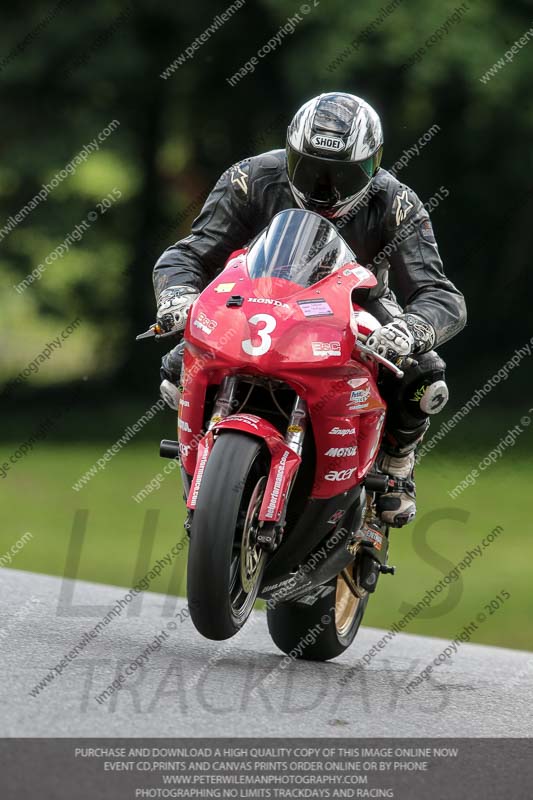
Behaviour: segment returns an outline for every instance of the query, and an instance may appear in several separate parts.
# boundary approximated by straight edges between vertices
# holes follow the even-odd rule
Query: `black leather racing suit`
[[[466,310],[463,296],[445,276],[428,213],[415,193],[384,169],[380,169],[373,180],[368,194],[351,212],[333,222],[360,262],[376,275],[378,283],[364,298],[364,307],[383,324],[403,313],[415,314],[433,326],[436,340],[429,346],[438,346],[458,333],[466,324]],[[225,171],[210,194],[201,212],[192,225],[191,234],[165,250],[155,265],[153,277],[156,299],[166,287],[188,285],[200,291],[219,273],[231,252],[242,247],[267,226],[274,215],[282,210],[298,207],[288,184],[285,150],[275,150],[246,159]],[[382,389],[388,402],[387,438],[390,450],[408,448],[426,428],[428,415],[420,408],[419,399],[427,386],[444,377],[445,364],[434,350],[416,356],[419,366],[407,370],[401,382],[385,379]],[[167,376],[174,379],[172,357],[170,353],[165,365]],[[402,309],[389,285],[389,272],[392,285],[402,304]],[[442,188],[442,200],[448,191]]]

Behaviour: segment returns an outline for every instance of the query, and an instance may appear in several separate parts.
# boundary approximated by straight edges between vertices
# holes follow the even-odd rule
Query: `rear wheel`
[[[357,576],[357,560],[340,574],[325,584],[321,595],[312,605],[302,602],[292,601],[268,610],[267,619],[270,634],[275,644],[285,653],[295,658],[325,661],[339,656],[351,645],[359,629],[368,601],[368,593],[358,587],[353,575]],[[354,589],[361,595],[355,595]]]
[[[259,513],[266,485],[269,468],[269,457],[262,442],[241,433],[222,433],[216,441],[207,463],[192,520],[188,565],[187,592],[191,617],[197,630],[208,639],[220,640],[229,638],[237,633],[252,611],[266,563],[267,554],[255,544]]]

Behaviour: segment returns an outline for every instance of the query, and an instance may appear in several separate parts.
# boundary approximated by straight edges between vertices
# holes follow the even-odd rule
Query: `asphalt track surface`
[[[408,694],[404,686],[450,644],[444,640],[398,633],[366,666],[360,659],[386,632],[364,627],[345,655],[329,663],[286,661],[269,637],[264,614],[257,611],[238,636],[224,643],[206,641],[194,630],[183,600],[147,592],[115,618],[58,674],[34,697],[29,693],[128,590],[119,587],[66,581],[50,576],[5,569],[0,570],[0,662],[3,668],[0,695],[0,737],[142,736],[165,737],[194,736],[279,736],[520,737],[533,735],[533,654],[463,643],[454,658],[436,669],[433,675]],[[163,630],[167,635],[161,646],[106,702],[95,699]],[[65,602],[65,590],[73,589],[72,602]],[[100,604],[101,609],[87,609],[87,604]]]

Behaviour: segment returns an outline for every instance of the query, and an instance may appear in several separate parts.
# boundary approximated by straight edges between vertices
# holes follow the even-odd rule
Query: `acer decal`
[[[355,467],[349,469],[338,471],[333,470],[329,472],[325,476],[325,480],[337,482],[345,481],[350,479],[356,471],[358,469]]]

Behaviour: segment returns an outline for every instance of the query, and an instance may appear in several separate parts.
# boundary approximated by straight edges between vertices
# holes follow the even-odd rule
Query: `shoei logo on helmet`
[[[345,148],[345,144],[342,139],[334,136],[328,136],[316,134],[311,137],[311,144],[318,149],[324,149],[334,151],[340,151]]]

